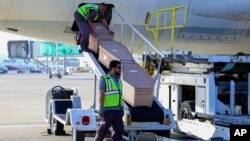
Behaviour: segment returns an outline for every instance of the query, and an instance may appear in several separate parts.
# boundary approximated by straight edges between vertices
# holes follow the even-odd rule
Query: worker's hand
[[[97,37],[97,33],[92,31],[91,34],[95,37]]]
[[[102,106],[99,110],[99,116],[102,117],[104,116],[104,113],[105,111],[103,107]]]

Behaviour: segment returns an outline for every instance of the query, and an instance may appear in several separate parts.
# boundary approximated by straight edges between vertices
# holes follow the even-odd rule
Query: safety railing
[[[157,44],[159,39],[159,31],[162,30],[171,29],[171,39],[170,46],[172,49],[174,45],[175,35],[175,28],[180,28],[185,26],[186,24],[187,11],[187,7],[185,6],[177,6],[169,8],[161,9],[152,12],[148,12],[146,18],[145,22],[147,31],[151,31],[153,33],[155,40],[155,44]],[[183,20],[181,24],[177,24],[176,22],[177,18],[177,12],[180,12],[183,11]],[[154,17],[154,18],[151,17],[155,16]],[[172,20],[167,20],[170,19]],[[163,15],[163,19],[162,17]]]
[[[144,50],[144,57],[143,59],[145,63],[147,60],[147,56],[149,52],[149,50],[151,50],[159,57],[159,61],[160,61],[158,66],[156,75],[155,76],[155,80],[157,83],[157,95],[159,91],[160,77],[160,70],[163,62],[166,56],[159,50],[142,34],[131,24],[130,24],[126,18],[122,16],[119,12],[114,9],[113,8],[113,12],[120,18],[121,22],[120,43],[124,43],[124,27],[125,25],[129,27],[131,30],[132,31],[131,36],[131,47],[130,51],[133,56],[135,45],[135,35],[136,35],[142,39],[145,43]],[[146,67],[144,62],[144,68]]]
[[[131,24],[127,21],[125,17],[124,17],[114,9],[113,8],[114,13],[118,15],[117,16],[121,19],[121,29],[120,42],[123,43],[124,35],[124,25],[126,25],[131,28],[132,32],[131,38],[132,36],[131,43],[131,53],[133,54],[134,45],[135,39],[135,34],[137,34],[141,39],[145,41],[146,45],[145,49],[147,50],[147,46],[152,49],[158,54],[162,57],[164,58],[165,56],[161,51],[156,48],[158,47],[156,47],[142,34]]]

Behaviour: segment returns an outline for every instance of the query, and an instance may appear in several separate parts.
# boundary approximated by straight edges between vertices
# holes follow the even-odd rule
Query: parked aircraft
[[[3,74],[8,73],[8,68],[4,66],[1,64],[0,65],[0,74]]]
[[[19,73],[24,73],[25,71],[29,71],[37,67],[31,64],[26,64],[23,60],[13,59],[3,59],[1,62],[3,67],[6,68],[8,69],[6,70],[15,70]]]

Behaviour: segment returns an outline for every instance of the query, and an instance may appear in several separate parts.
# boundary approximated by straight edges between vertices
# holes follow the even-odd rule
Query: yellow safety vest
[[[98,12],[98,10],[99,6],[95,4],[86,4],[82,6],[77,9],[78,12],[83,16],[86,21],[87,19],[89,14],[89,10],[93,10],[97,11],[97,14]],[[98,14],[94,17],[93,21],[94,20],[97,20],[99,16]]]
[[[109,75],[111,74],[106,74],[108,75],[103,76],[103,78],[105,82],[106,88],[105,87],[104,103],[104,108],[117,107],[122,107],[122,87],[120,79],[119,80],[118,85],[114,79]]]

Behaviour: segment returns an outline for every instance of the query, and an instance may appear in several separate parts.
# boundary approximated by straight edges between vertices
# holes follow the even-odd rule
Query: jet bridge
[[[43,42],[24,40],[11,40],[9,41],[8,42],[8,57],[10,58],[23,59],[25,63],[29,63],[30,60],[32,60],[38,64],[46,68],[47,73],[50,73],[49,78],[53,78],[51,77],[56,76],[61,79],[63,73],[58,66],[58,62],[60,57],[63,57],[64,61],[63,66],[64,64],[64,74],[66,74],[66,67],[65,63],[66,57],[81,57],[83,56],[79,54],[78,46],[74,46],[70,45],[57,43],[53,42]],[[39,61],[39,58],[45,58],[47,59],[47,63],[42,63],[44,62]],[[49,59],[51,57],[52,64],[53,65],[49,66]],[[53,64],[54,62],[56,63],[56,67],[55,68]]]

